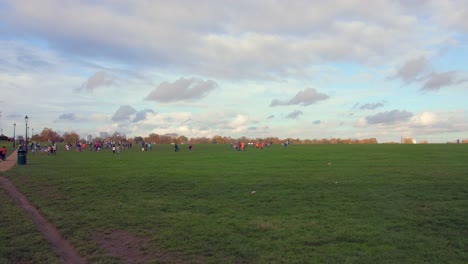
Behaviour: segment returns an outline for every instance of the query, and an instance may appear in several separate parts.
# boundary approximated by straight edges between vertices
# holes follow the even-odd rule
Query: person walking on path
[[[6,171],[10,169],[16,164],[17,160],[17,150],[16,150],[11,154],[9,156],[7,160],[0,162],[0,172],[2,172]]]
[[[0,149],[0,158],[2,161],[6,161],[6,156],[7,150],[5,146],[2,146]]]

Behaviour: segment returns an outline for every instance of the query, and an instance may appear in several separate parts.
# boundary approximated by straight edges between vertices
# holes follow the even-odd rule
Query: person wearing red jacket
[[[4,161],[6,160],[6,156],[7,150],[5,146],[2,146],[0,149],[0,158],[3,162]]]

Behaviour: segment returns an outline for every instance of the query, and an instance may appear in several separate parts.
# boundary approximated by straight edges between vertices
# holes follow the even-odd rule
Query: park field
[[[4,173],[43,215],[48,218],[90,263],[384,263],[468,263],[468,144],[389,145],[374,145],[291,145],[286,148],[276,145],[262,150],[248,148],[243,152],[235,152],[227,145],[196,145],[191,153],[184,144],[181,152],[175,153],[172,145],[156,145],[152,151],[144,152],[138,147],[115,154],[108,150],[100,152],[68,152],[60,145],[56,156],[28,154],[28,164]],[[7,194],[0,189],[0,220],[0,263],[48,263],[59,262],[20,209],[8,200]]]

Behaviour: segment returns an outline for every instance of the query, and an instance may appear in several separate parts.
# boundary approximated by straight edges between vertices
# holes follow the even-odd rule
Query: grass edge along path
[[[66,263],[77,263],[75,264],[87,263],[83,257],[79,255],[72,245],[68,241],[63,238],[58,229],[54,226],[44,217],[40,213],[27,199],[25,195],[18,191],[17,189],[10,180],[4,177],[0,176],[0,185],[9,195],[12,200],[25,211],[40,232],[49,243],[55,253]],[[17,160],[17,150],[7,157],[7,161],[2,161],[0,168],[0,172],[2,172],[11,169],[15,164]]]
[[[1,161],[0,164],[0,172],[3,172],[8,170],[12,168],[13,168],[17,161],[17,150],[18,152],[17,148],[13,153],[8,156],[5,161]]]

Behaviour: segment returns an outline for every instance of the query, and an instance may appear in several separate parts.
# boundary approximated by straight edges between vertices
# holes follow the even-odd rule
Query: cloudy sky
[[[130,137],[172,133],[192,137],[231,136],[297,138],[377,138],[379,142],[399,141],[402,136],[435,142],[468,138],[468,1],[462,0],[302,0],[278,1],[270,0],[202,1],[114,0],[0,0],[0,126],[7,135],[13,135],[13,122],[17,124],[17,134],[25,134],[24,115],[31,117],[29,125],[36,133],[47,127],[59,132],[74,131],[84,135],[118,131]]]

